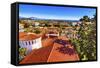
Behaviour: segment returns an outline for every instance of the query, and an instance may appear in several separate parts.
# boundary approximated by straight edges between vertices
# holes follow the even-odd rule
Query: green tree
[[[33,32],[37,34],[41,33],[42,32],[38,29],[34,30]]]
[[[76,39],[72,38],[71,41],[73,44],[74,45],[75,45],[76,50],[79,55],[81,61],[82,60],[95,60],[96,58],[96,22],[93,22],[93,24],[86,24],[84,23],[88,20],[87,19],[83,19],[83,20],[77,33],[78,34],[78,38]],[[82,18],[86,18],[88,17],[84,17]]]
[[[87,16],[82,16],[84,17],[79,20],[82,21],[89,22],[90,20],[91,19]]]

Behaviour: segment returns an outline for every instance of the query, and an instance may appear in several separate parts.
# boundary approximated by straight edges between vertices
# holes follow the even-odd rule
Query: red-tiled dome
[[[35,39],[40,37],[35,34],[31,33],[19,32],[19,40],[26,41],[30,40],[34,40]]]

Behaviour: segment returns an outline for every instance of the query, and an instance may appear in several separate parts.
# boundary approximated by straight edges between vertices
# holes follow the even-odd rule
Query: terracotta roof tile
[[[51,39],[46,39],[47,42],[45,46],[44,47],[37,50],[34,50],[21,61],[20,64],[34,63],[41,63],[46,62],[44,63],[49,62],[55,62],[68,61],[78,61],[79,59],[78,54],[70,55],[66,54],[66,55],[61,53],[55,49],[57,49],[57,47],[61,47],[63,45],[59,44],[56,43],[52,44],[50,43],[52,43]],[[70,44],[69,46],[71,46]],[[49,46],[49,44],[50,44],[50,45]]]
[[[21,64],[34,63],[42,63],[40,62],[44,63],[42,62],[47,62],[47,60],[51,51],[53,46],[51,45],[52,46],[47,46],[39,49],[37,50],[33,50],[30,54],[25,57],[25,59],[24,59],[19,63]]]
[[[30,34],[23,32],[19,32],[19,40],[27,41],[28,40],[33,40],[37,38],[38,38],[40,37],[35,34],[32,34],[28,33]]]
[[[48,62],[55,62],[68,61],[75,61],[79,60],[79,58],[77,54],[74,54],[72,55],[60,53],[57,49],[57,48],[63,46],[60,44],[54,43],[52,50],[47,61]]]

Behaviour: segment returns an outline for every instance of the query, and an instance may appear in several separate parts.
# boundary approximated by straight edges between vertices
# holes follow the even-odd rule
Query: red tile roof
[[[48,39],[50,38],[46,39],[47,40],[43,43],[41,43],[45,46],[44,47],[37,50],[34,50],[21,61],[20,64],[34,63],[39,63],[46,62],[44,63],[49,62],[55,62],[68,61],[78,61],[79,59],[78,54],[68,55],[70,54],[63,54],[56,50],[57,48],[63,46],[60,44],[54,43],[53,45],[53,39]],[[70,43],[69,45],[72,49],[74,47],[71,47]]]
[[[55,43],[54,44],[54,45],[48,59],[47,62],[55,62],[68,61],[75,61],[79,60],[78,54],[74,54],[72,55],[60,53],[58,50],[57,52],[57,48],[62,46],[62,45]]]
[[[24,59],[19,63],[21,64],[34,63],[41,63],[46,62],[48,58],[53,46],[51,45],[52,46],[47,46],[39,49],[37,50],[33,50],[30,54],[25,57],[25,59]]]
[[[40,37],[35,34],[30,34],[29,32],[29,34],[25,32],[19,32],[19,40],[27,41],[28,40],[33,40],[37,38],[38,38]]]

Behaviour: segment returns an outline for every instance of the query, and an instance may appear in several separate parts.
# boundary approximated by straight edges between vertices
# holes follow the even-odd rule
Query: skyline
[[[19,17],[27,17],[27,18],[31,17],[35,17],[45,19],[53,19],[68,20],[78,20],[84,16],[86,15],[90,17],[91,19],[96,12],[96,9],[92,8],[86,8],[72,7],[65,7],[51,6],[36,5],[31,5],[19,4]]]

